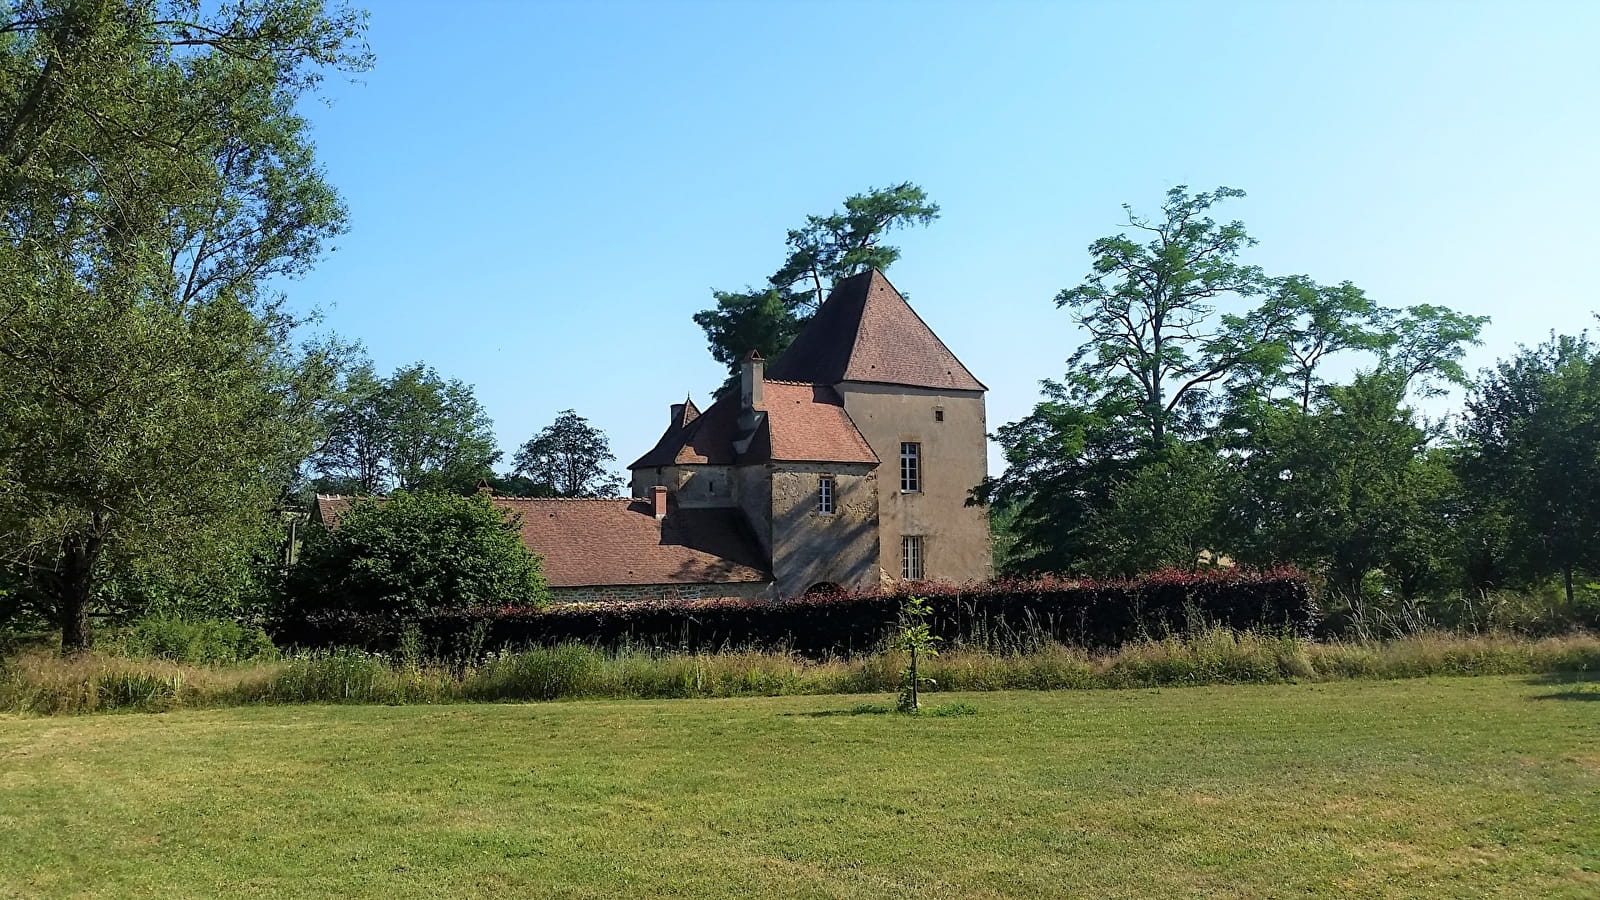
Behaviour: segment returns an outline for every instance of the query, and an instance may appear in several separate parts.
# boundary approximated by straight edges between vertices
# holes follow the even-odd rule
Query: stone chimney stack
[[[764,410],[764,360],[756,350],[752,349],[743,358],[740,378],[741,400],[739,421],[742,429],[748,430],[754,426],[757,411]]]
[[[664,519],[667,514],[668,491],[664,485],[657,485],[652,488],[652,500],[654,515],[659,520]]]

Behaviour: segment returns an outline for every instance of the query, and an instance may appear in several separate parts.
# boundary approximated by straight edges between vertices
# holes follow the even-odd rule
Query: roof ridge
[[[563,502],[648,502],[648,498],[628,497],[523,497],[495,495],[491,499],[512,501]]]

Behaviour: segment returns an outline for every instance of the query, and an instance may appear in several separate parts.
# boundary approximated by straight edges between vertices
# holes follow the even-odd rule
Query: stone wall
[[[778,596],[794,598],[817,584],[830,584],[848,590],[866,590],[880,586],[878,525],[879,477],[871,464],[769,464],[771,487],[772,556]],[[835,513],[825,514],[818,511],[818,480],[825,475],[835,478]]]
[[[737,503],[756,536],[764,559],[770,562],[773,552],[773,531],[771,495],[772,483],[771,467],[767,465],[744,465],[735,468],[737,479]]]
[[[755,599],[768,596],[771,584],[767,582],[750,582],[750,583],[620,585],[602,586],[554,587],[550,589],[551,601],[555,603],[600,602],[617,602],[651,600],[679,600],[683,601],[732,597]]]
[[[733,467],[691,464],[636,470],[633,475],[632,490],[634,497],[649,498],[651,489],[654,485],[663,485],[667,487],[675,505],[684,508],[723,508],[736,506],[738,502],[738,486]]]
[[[971,489],[983,481],[988,467],[984,393],[973,391],[942,391],[904,386],[846,382],[837,386],[850,416],[880,459],[878,497],[881,542],[880,559],[887,579],[901,577],[901,536],[923,536],[925,578],[960,583],[985,580],[991,576],[992,562],[986,509],[965,505]],[[922,491],[900,492],[900,442],[921,443]]]

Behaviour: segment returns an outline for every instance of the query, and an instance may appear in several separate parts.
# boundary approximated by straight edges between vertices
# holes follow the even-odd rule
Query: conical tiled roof
[[[906,302],[879,269],[873,269],[839,281],[831,293],[789,348],[767,367],[767,378],[829,385],[845,381],[873,382],[936,389],[975,391],[986,390]]]

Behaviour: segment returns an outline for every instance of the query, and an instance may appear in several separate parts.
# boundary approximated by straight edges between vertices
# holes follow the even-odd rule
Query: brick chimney
[[[755,411],[764,410],[764,358],[753,348],[745,356],[742,361],[740,381],[740,410],[739,423],[742,430],[748,431],[754,428],[756,420]]]
[[[659,520],[664,519],[667,514],[668,491],[664,485],[657,485],[652,488],[652,504],[655,517]]]

